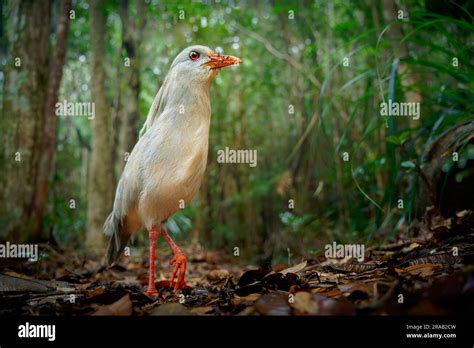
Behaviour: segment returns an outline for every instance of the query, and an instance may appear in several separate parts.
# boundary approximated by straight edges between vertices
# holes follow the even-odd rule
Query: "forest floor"
[[[156,281],[159,296],[152,298],[145,294],[148,272],[146,251],[122,261],[112,268],[106,268],[101,261],[83,257],[75,253],[46,248],[48,256],[39,262],[15,264],[0,270],[0,315],[362,315],[448,315],[474,312],[474,212],[464,211],[449,219],[445,219],[430,210],[416,227],[417,238],[397,237],[395,242],[366,250],[364,263],[341,259],[312,258],[288,268],[266,265],[259,267],[243,266],[231,260],[226,260],[217,252],[198,250],[188,250],[188,272],[186,276],[186,287],[179,293],[173,293],[167,281]],[[157,254],[159,279],[167,279],[171,270],[167,262],[172,255]]]

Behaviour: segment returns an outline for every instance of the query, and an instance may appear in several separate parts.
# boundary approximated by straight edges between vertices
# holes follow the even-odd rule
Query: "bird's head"
[[[237,64],[241,64],[242,60],[234,56],[217,54],[208,47],[199,45],[195,45],[187,48],[180,52],[173,62],[170,70],[190,80],[205,82],[211,81],[217,74],[220,68]]]

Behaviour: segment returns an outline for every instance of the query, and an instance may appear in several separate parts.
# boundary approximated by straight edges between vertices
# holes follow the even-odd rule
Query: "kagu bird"
[[[175,255],[169,263],[174,266],[169,284],[173,286],[175,277],[178,276],[174,289],[183,287],[186,268],[186,257],[168,234],[163,225],[168,218],[179,210],[183,202],[187,203],[191,201],[200,187],[207,161],[211,109],[210,102],[210,84],[220,68],[240,63],[240,59],[236,57],[216,54],[209,48],[204,46],[193,46],[185,49],[175,58],[163,83],[152,104],[138,141],[130,155],[117,186],[113,208],[104,225],[105,234],[111,236],[107,253],[108,265],[112,264],[121,254],[132,233],[145,226],[149,233],[149,281],[147,295],[157,295],[154,280],[155,243],[160,233]]]

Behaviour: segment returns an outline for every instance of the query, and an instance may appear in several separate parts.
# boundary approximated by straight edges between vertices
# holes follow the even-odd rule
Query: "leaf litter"
[[[99,316],[162,315],[213,316],[232,315],[273,316],[342,315],[443,315],[467,313],[474,308],[474,221],[472,212],[464,211],[449,220],[428,212],[418,226],[414,226],[415,238],[399,240],[382,246],[369,248],[364,262],[318,258],[311,258],[285,268],[266,264],[249,269],[231,260],[226,260],[218,252],[187,249],[188,255],[196,255],[188,263],[187,284],[180,292],[174,293],[166,279],[168,269],[165,259],[161,257],[160,280],[155,283],[160,295],[155,298],[148,297],[144,292],[147,283],[148,269],[145,252],[128,258],[112,268],[106,268],[101,260],[78,255],[70,251],[57,251],[49,253],[49,257],[40,261],[40,266],[25,262],[0,269],[0,315],[86,315]]]

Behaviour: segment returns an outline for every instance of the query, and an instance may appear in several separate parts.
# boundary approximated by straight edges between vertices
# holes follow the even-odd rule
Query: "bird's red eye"
[[[195,51],[191,51],[189,55],[189,56],[191,60],[195,60],[199,59],[200,55],[199,53]]]

